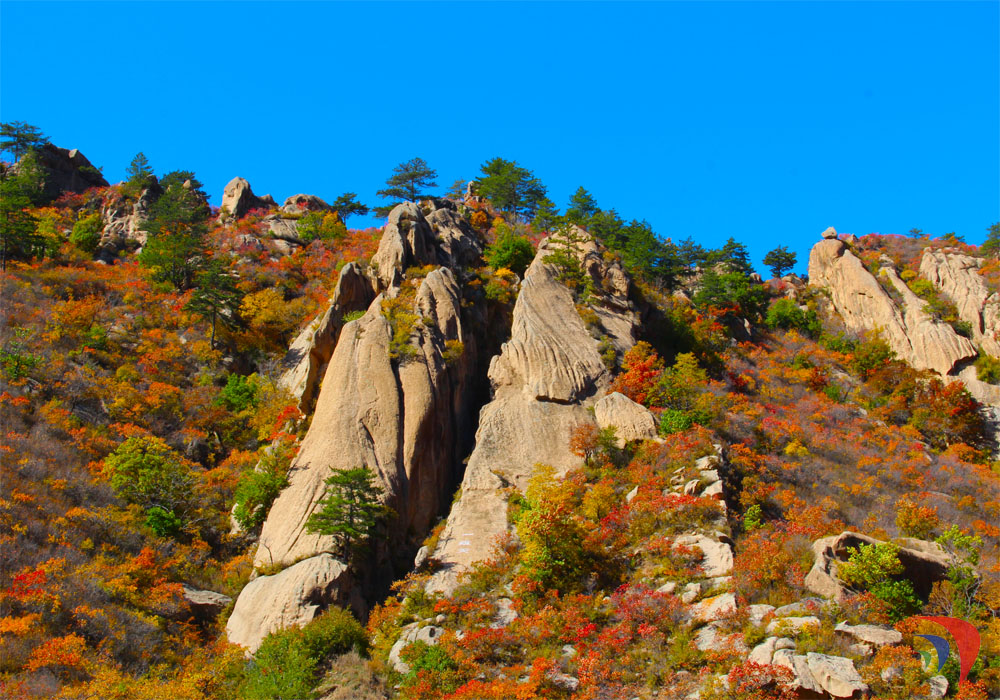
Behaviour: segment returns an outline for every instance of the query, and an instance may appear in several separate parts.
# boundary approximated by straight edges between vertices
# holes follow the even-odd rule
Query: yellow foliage
[[[40,621],[41,615],[37,613],[33,613],[22,616],[11,616],[0,618],[0,635],[10,634],[16,636],[23,635],[36,628]]]
[[[792,440],[784,449],[784,454],[793,457],[800,457],[800,458],[809,456],[809,450],[797,440]]]

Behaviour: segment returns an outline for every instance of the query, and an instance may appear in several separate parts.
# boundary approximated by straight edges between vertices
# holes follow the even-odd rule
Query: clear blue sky
[[[157,172],[194,170],[218,205],[223,187],[233,176],[246,176],[257,193],[283,198],[303,191],[330,199],[348,190],[370,205],[395,164],[419,155],[438,171],[441,190],[459,178],[473,178],[484,161],[498,155],[534,170],[560,208],[580,184],[626,218],[646,218],[663,237],[692,237],[711,247],[732,236],[748,244],[757,266],[766,250],[783,243],[798,251],[803,271],[808,249],[827,225],[852,233],[956,232],[977,243],[1000,216],[1000,22],[997,2],[563,3],[204,3],[194,2],[48,3],[0,2],[0,118],[37,124],[57,145],[80,149],[115,182],[135,153],[143,150]]]

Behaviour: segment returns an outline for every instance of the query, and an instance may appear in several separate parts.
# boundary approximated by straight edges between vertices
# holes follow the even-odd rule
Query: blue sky
[[[846,233],[903,233],[915,226],[935,235],[954,231],[977,243],[1000,214],[1000,2],[470,3],[11,2],[0,2],[0,119],[33,122],[58,145],[80,149],[115,182],[138,150],[146,154],[156,171],[194,170],[218,205],[224,185],[234,176],[246,176],[257,193],[283,198],[303,191],[331,199],[350,190],[370,205],[395,164],[419,155],[438,171],[442,191],[457,178],[470,179],[490,157],[513,158],[539,176],[560,208],[579,185],[626,218],[646,218],[663,237],[691,237],[711,247],[732,236],[749,245],[755,264],[776,244],[798,251],[802,272],[810,246],[829,224]]]

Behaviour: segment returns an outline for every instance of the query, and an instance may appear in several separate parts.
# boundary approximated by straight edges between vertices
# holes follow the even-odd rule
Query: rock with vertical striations
[[[355,262],[344,266],[340,273],[336,287],[327,310],[315,318],[293,341],[282,362],[283,371],[278,381],[278,386],[289,391],[297,400],[301,411],[307,414],[317,393],[322,373],[331,357],[344,322],[343,317],[349,313],[367,310],[375,295],[372,284]]]
[[[374,266],[371,272],[388,271],[388,286],[352,265],[344,268],[326,325],[330,328],[348,307],[366,305],[364,315],[343,325],[326,369],[310,427],[288,472],[289,484],[275,500],[262,529],[254,562],[256,567],[289,566],[300,560],[324,562],[334,569],[340,564],[328,553],[336,550],[334,537],[309,533],[304,526],[325,493],[325,481],[332,470],[367,467],[384,491],[384,500],[395,512],[384,537],[373,543],[373,556],[389,571],[393,557],[411,556],[450,496],[449,490],[458,478],[463,452],[468,449],[474,398],[472,376],[477,366],[477,339],[465,329],[459,279],[451,268],[439,267],[403,286],[403,266],[428,266],[451,257],[430,235],[400,257]],[[398,223],[406,213],[423,230],[433,233],[421,210],[402,204],[390,218],[398,224],[387,228],[382,245],[400,235]],[[410,314],[414,325],[408,338],[400,338],[383,309],[383,300],[395,299],[400,313]],[[238,603],[241,611],[240,628],[254,628],[266,621],[267,611]],[[297,564],[281,574],[291,600],[308,589],[299,582]],[[456,212],[448,225],[461,236],[470,231]],[[324,600],[333,599],[335,591],[324,593]],[[478,244],[471,234],[466,246]],[[344,578],[338,578],[337,588],[346,585]]]
[[[958,335],[949,325],[933,318],[923,310],[925,303],[910,290],[890,265],[879,270],[902,299],[901,305],[895,302],[844,242],[825,236],[811,251],[809,265],[810,285],[825,287],[830,293],[832,303],[849,331],[861,333],[879,329],[896,355],[918,369],[930,369],[944,375],[953,371],[958,363],[977,357],[976,347],[968,339]]]
[[[497,538],[508,531],[506,488],[513,486],[524,491],[537,463],[551,465],[560,476],[579,463],[569,450],[569,433],[577,425],[595,421],[586,407],[592,406],[611,379],[598,351],[598,342],[581,320],[571,291],[557,279],[558,269],[546,260],[557,244],[546,238],[527,271],[514,309],[511,337],[491,363],[489,373],[495,398],[481,410],[475,448],[469,460],[462,484],[462,496],[453,507],[432,557],[441,565],[428,584],[429,590],[451,592],[461,572],[489,556]],[[594,282],[596,314],[609,341],[622,353],[633,345],[636,319],[628,303],[628,279],[617,265],[605,262],[595,241],[578,228],[575,233],[582,239],[573,251]]]

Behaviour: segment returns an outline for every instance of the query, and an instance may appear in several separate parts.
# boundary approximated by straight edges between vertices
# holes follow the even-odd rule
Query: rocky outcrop
[[[1000,358],[1000,341],[997,336],[1000,331],[1000,295],[989,291],[979,271],[984,260],[950,250],[926,248],[922,256],[919,271],[921,276],[929,281],[955,303],[960,318],[971,326],[973,340],[985,353]]]
[[[305,524],[325,492],[324,482],[332,470],[364,466],[376,475],[386,502],[396,513],[372,555],[391,571],[391,560],[412,553],[448,500],[468,443],[475,400],[471,378],[477,366],[478,347],[475,335],[466,331],[461,300],[460,271],[440,266],[421,277],[404,280],[404,265],[424,268],[452,258],[421,210],[408,210],[420,240],[393,264],[383,262],[367,271],[348,265],[342,273],[329,313],[301,343],[299,361],[312,357],[310,366],[298,365],[288,381],[295,386],[309,385],[308,375],[323,361],[315,340],[317,334],[331,335],[347,309],[365,307],[364,315],[343,325],[326,369],[310,427],[289,470],[289,485],[276,499],[263,526],[255,559],[255,567],[292,566],[280,574],[292,612],[279,619],[280,624],[297,622],[294,612],[307,604],[327,605],[341,595],[337,583],[305,600],[300,577],[315,574],[305,563],[343,566],[329,553],[336,550],[333,538],[306,532]],[[457,212],[436,217],[452,242],[459,240],[468,251],[479,251],[477,237]],[[237,630],[266,626],[268,611],[244,604],[242,592],[230,625]],[[398,323],[413,323],[409,338],[398,334]],[[382,244],[400,232],[387,227]],[[393,283],[383,285],[378,274],[383,271]],[[433,215],[439,208],[432,202],[427,209]]]
[[[971,362],[981,352],[1000,357],[1000,294],[990,293],[979,271],[983,260],[949,249],[926,248],[923,252],[919,269],[921,277],[929,281],[957,306],[959,318],[969,324],[972,339],[960,335],[950,325],[935,318],[925,310],[926,302],[915,294],[899,276],[891,259],[883,255],[878,275],[884,278],[887,287],[882,286],[852,251],[848,243],[830,234],[832,227],[823,233],[823,239],[814,246],[810,256],[809,270],[810,284],[827,288],[833,306],[849,331],[859,333],[878,330],[899,358],[919,369],[927,369],[960,379],[975,398],[983,403],[1000,405],[1000,387],[982,382]]]
[[[202,622],[210,622],[224,609],[232,602],[231,598],[223,594],[208,590],[197,589],[187,584],[182,584],[182,595],[185,605],[193,618]]]
[[[623,446],[627,442],[634,440],[654,439],[657,435],[656,423],[651,411],[618,392],[613,392],[597,401],[594,407],[596,419],[599,429],[614,428],[619,442],[619,446]]]
[[[929,369],[944,375],[951,373],[959,363],[977,356],[976,348],[970,340],[959,335],[947,324],[937,320],[924,311],[925,302],[909,289],[890,264],[884,264],[880,271],[901,299],[898,305],[843,241],[827,236],[825,231],[824,238],[814,246],[810,254],[809,269],[810,284],[827,288],[833,304],[848,330],[857,333],[879,330],[896,355],[918,369]]]
[[[459,213],[456,205],[449,200],[441,199],[415,203],[409,202],[398,205],[390,213],[379,247],[371,262],[372,275],[382,289],[398,286],[406,269],[419,264],[436,264],[455,268],[474,264],[481,254],[481,247],[475,235]]]
[[[118,251],[125,247],[130,240],[145,246],[147,234],[142,227],[148,219],[151,206],[159,199],[163,192],[158,183],[154,182],[142,192],[136,201],[120,196],[106,198],[100,214],[104,223],[101,239],[101,247],[102,257],[113,256]]]
[[[322,554],[307,559],[271,576],[259,576],[244,587],[239,596],[226,626],[226,632],[230,642],[244,646],[250,653],[255,652],[264,638],[272,632],[291,626],[301,626],[311,621],[331,604],[349,602],[347,567],[330,554]]]
[[[804,582],[805,588],[814,593],[839,601],[844,600],[851,592],[838,577],[838,562],[846,562],[850,555],[849,549],[867,545],[882,544],[880,540],[856,532],[846,531],[838,535],[819,539],[813,545],[814,563]],[[925,599],[930,594],[933,583],[947,579],[948,568],[956,562],[937,543],[903,537],[898,542],[898,557],[903,567],[903,576],[912,582],[915,592]]]
[[[317,196],[306,194],[298,194],[287,198],[281,207],[281,211],[291,214],[303,214],[312,211],[325,211],[331,208],[324,200]]]
[[[55,200],[65,192],[81,193],[95,187],[107,187],[109,183],[102,175],[79,150],[61,148],[51,144],[45,144],[32,152],[33,160],[38,169],[41,182],[42,197],[47,201]],[[23,158],[11,168],[13,174],[20,172],[26,162]]]
[[[221,203],[222,214],[238,219],[246,215],[249,211],[257,209],[268,209],[277,205],[270,195],[259,197],[254,194],[248,181],[241,177],[236,177],[225,186]]]
[[[462,497],[453,507],[433,556],[439,567],[429,583],[430,590],[451,591],[460,573],[489,556],[496,538],[508,530],[506,488],[512,486],[524,491],[537,463],[549,464],[561,475],[579,463],[567,446],[573,426],[595,421],[588,410],[610,382],[610,374],[601,359],[597,341],[581,319],[572,292],[558,279],[559,269],[545,260],[559,244],[545,239],[526,274],[514,308],[511,338],[492,361],[488,372],[495,398],[481,410],[475,448],[469,459],[462,484]],[[579,229],[580,242],[573,251],[593,279],[596,299],[591,308],[600,320],[600,330],[621,353],[634,343],[635,316],[628,303],[629,280],[617,265],[605,263],[595,242]],[[384,259],[399,259],[405,247],[397,244]]]
[[[327,310],[312,321],[294,340],[282,363],[283,372],[278,381],[278,386],[289,391],[297,400],[301,411],[308,414],[317,392],[322,374],[333,353],[343,322],[344,316],[352,312],[367,310],[375,296],[371,282],[356,263],[348,263],[341,271],[336,287]]]

